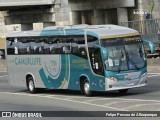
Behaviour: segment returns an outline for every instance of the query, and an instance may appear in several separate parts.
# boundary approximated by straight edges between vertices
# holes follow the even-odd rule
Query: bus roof
[[[63,26],[55,26],[47,27],[41,30],[35,30],[29,31],[17,32],[9,34],[5,37],[22,37],[39,36],[57,36],[74,35],[84,35],[86,31],[87,35],[91,35],[97,37],[101,39],[114,38],[119,37],[132,36],[139,35],[138,31],[125,27],[114,25],[89,25],[83,24],[85,25],[81,25]]]

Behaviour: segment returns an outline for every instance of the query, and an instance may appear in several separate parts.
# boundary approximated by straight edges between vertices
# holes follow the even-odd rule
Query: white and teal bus
[[[60,89],[81,90],[86,96],[90,96],[95,91],[106,91],[117,90],[121,93],[125,93],[131,88],[141,87],[147,85],[147,61],[144,47],[144,43],[147,43],[150,47],[151,51],[154,52],[154,46],[151,42],[147,41],[143,41],[137,31],[129,28],[112,25],[75,25],[71,26],[66,26],[60,27],[56,26],[44,28],[43,30],[39,31],[30,31],[11,33],[6,36],[6,47],[8,71],[9,76],[10,84],[16,86],[26,86],[31,93],[35,93],[39,88],[56,89]]]

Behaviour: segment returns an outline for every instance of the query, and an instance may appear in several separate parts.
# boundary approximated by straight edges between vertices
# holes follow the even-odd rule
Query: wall
[[[69,0],[69,6],[70,6],[72,11],[88,10],[103,9],[110,9],[124,7],[134,7],[135,5],[135,0],[85,0],[85,3],[84,0]]]
[[[150,58],[152,59],[148,59],[148,70],[149,72],[153,72],[160,73],[160,58]]]
[[[5,39],[4,38],[0,38],[0,49],[5,49]]]
[[[29,1],[25,0],[0,0],[0,4],[1,8],[3,7],[7,8],[5,7],[19,6],[34,5],[48,5],[53,4],[54,0],[27,0]]]
[[[140,20],[145,20],[149,18],[151,17],[145,17],[148,16],[149,12],[151,14],[153,19],[160,18],[160,0],[135,0],[136,6],[137,7],[132,8],[128,8],[129,12],[129,21]]]

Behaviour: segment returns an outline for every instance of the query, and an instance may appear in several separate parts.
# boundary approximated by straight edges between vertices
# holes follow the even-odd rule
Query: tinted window
[[[18,38],[7,38],[7,52],[10,56],[11,53],[11,55],[18,54],[22,55],[25,54],[23,55],[28,54],[50,54],[51,52],[51,48],[49,47],[54,45],[50,44],[49,39],[50,38],[44,37],[43,38],[37,37],[20,37]]]
[[[27,37],[11,38],[7,38],[7,53],[12,55],[17,54],[21,55],[32,54],[71,54],[71,53],[78,56],[85,58],[87,58],[87,56],[86,52],[84,36],[55,36],[53,37]]]
[[[72,54],[83,58],[87,59],[87,55],[85,43],[84,36],[70,36],[69,38],[71,42],[71,50],[72,48],[71,52]]]
[[[7,52],[9,55],[18,54],[18,43],[17,38],[7,38],[6,41],[7,48]]]

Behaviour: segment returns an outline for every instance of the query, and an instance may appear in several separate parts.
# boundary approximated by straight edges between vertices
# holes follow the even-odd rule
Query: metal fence
[[[118,24],[121,26],[123,26],[131,28],[136,30],[139,31],[140,35],[141,35],[142,39],[149,40],[153,42],[154,42],[156,49],[155,54],[150,54],[149,48],[147,47],[145,47],[148,54],[147,53],[148,57],[149,58],[156,57],[154,58],[160,57],[160,19],[152,19],[150,20],[140,20],[134,21],[122,22]]]
[[[150,20],[141,20],[133,21],[123,22],[119,23],[119,25],[124,26],[135,29],[136,30],[137,30],[142,34],[154,34],[152,33],[157,34],[159,32],[160,28],[160,19],[152,19]]]
[[[136,30],[139,31],[142,37],[142,38],[150,40],[157,43],[158,41],[159,43],[160,38],[159,40],[160,36],[160,19],[153,19],[149,20],[140,20],[134,21],[122,22],[118,24],[121,26],[123,26],[131,28]]]

